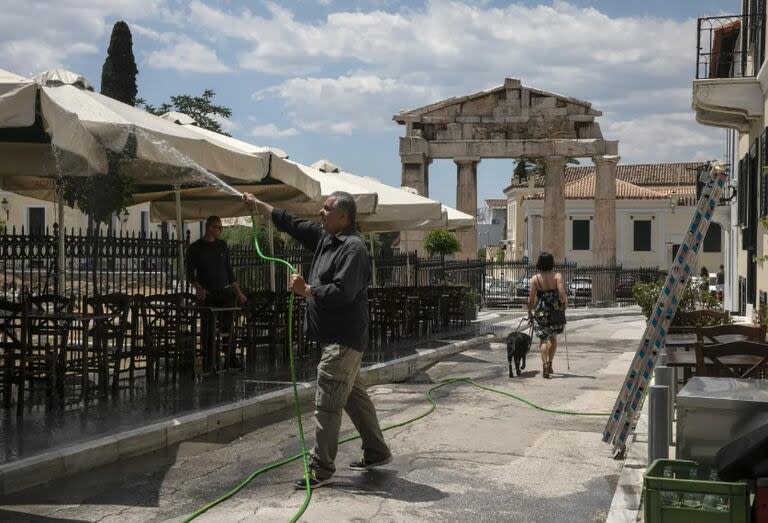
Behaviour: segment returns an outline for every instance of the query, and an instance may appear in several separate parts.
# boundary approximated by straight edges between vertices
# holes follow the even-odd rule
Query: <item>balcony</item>
[[[693,83],[693,107],[696,112],[697,121],[705,125],[736,129],[742,132],[748,132],[751,123],[763,117],[764,100],[758,74],[763,63],[765,31],[764,13],[702,18],[698,19],[696,78]]]

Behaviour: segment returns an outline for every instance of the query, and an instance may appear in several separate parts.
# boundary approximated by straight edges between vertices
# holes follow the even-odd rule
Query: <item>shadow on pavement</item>
[[[408,502],[419,503],[434,502],[445,498],[449,495],[434,487],[410,481],[397,476],[397,471],[391,470],[376,470],[364,473],[349,481],[336,481],[331,488],[356,495],[367,496],[375,496],[387,499],[393,499]]]

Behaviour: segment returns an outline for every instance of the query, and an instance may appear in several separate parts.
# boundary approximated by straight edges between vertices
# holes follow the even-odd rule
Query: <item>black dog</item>
[[[521,375],[521,369],[525,369],[526,361],[526,357],[530,349],[532,340],[530,335],[524,332],[515,331],[509,334],[506,341],[507,347],[507,354],[509,366],[509,377],[513,377],[512,362],[514,360],[517,377]]]

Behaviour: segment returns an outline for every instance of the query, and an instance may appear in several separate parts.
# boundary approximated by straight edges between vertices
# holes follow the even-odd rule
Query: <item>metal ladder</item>
[[[615,452],[623,452],[626,442],[640,409],[660,351],[664,345],[667,332],[679,305],[679,299],[695,265],[699,252],[728,177],[727,166],[714,162],[710,167],[710,178],[703,190],[684,240],[677,252],[658,300],[648,321],[646,329],[619,393],[609,419],[604,430],[603,441],[613,444]]]

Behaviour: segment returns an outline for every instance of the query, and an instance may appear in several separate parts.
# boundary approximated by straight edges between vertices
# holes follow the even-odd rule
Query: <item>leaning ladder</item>
[[[684,240],[678,250],[665,282],[664,286],[647,324],[646,329],[618,396],[604,431],[603,440],[614,445],[614,451],[623,451],[629,434],[638,412],[660,350],[664,346],[666,334],[679,304],[679,299],[695,265],[699,251],[728,176],[726,167],[722,164],[711,164],[710,169],[710,178],[701,195],[690,226]]]

